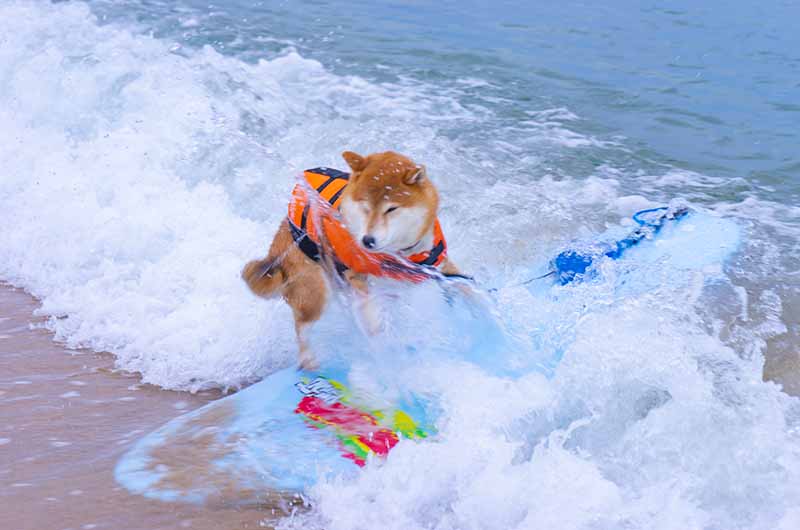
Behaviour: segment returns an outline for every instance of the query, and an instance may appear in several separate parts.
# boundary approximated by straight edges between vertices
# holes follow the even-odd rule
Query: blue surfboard
[[[118,482],[132,492],[163,501],[247,503],[272,503],[307,490],[323,477],[333,475],[352,476],[371,458],[385,458],[402,438],[425,443],[436,435],[437,406],[428,395],[424,398],[408,393],[389,398],[362,387],[353,377],[352,368],[343,358],[323,362],[319,370],[312,372],[286,368],[241,391],[175,419],[138,441],[120,460],[114,472]],[[543,296],[554,289],[570,290],[573,284],[600,281],[604,268],[612,261],[615,268],[614,290],[624,295],[649,291],[657,280],[649,272],[655,263],[670,281],[679,282],[700,271],[719,266],[739,247],[740,228],[729,220],[679,206],[637,212],[635,229],[619,227],[591,242],[575,242],[549,262],[529,272],[537,279],[523,282],[532,294]],[[564,350],[555,346],[534,363],[512,366],[496,354],[501,331],[483,318],[479,339],[457,356],[495,375],[513,377],[535,369],[549,376],[555,372]]]

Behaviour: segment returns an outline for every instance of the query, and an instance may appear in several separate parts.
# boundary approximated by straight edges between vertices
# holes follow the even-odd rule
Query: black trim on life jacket
[[[336,179],[342,178],[348,181],[350,174],[342,171],[331,168],[323,167],[316,168],[305,170],[305,172],[324,175]]]
[[[347,186],[345,185],[337,192],[331,197],[329,201],[331,205],[334,205],[339,198],[343,193],[345,189]]]
[[[425,260],[418,262],[414,262],[420,265],[433,266],[437,261],[439,257],[444,250],[444,243],[440,240],[430,251],[428,256]]]
[[[331,183],[340,179],[337,177],[329,176],[328,180],[327,180],[317,188],[316,189],[317,193],[321,194]],[[334,202],[330,200],[331,204]]]

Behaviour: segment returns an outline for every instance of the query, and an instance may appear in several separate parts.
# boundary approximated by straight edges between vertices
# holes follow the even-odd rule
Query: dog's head
[[[376,153],[365,157],[346,150],[342,156],[352,169],[349,183],[345,190],[341,204],[341,212],[348,229],[357,241],[367,250],[386,252],[400,252],[414,246],[433,227],[438,207],[438,193],[428,178],[424,167],[404,156],[393,152]]]

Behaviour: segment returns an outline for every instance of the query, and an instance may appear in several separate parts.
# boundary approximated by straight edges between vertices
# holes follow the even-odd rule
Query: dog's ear
[[[409,185],[413,185],[417,184],[421,182],[427,178],[427,171],[425,165],[420,165],[415,168],[408,170],[405,175],[403,179],[405,183]]]
[[[354,172],[362,171],[366,167],[367,163],[366,158],[354,152],[350,151],[346,151],[342,153],[342,156],[347,163]]]

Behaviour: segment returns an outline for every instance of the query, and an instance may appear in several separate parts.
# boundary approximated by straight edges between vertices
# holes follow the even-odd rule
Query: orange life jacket
[[[340,273],[347,269],[360,273],[418,282],[431,277],[431,267],[437,267],[445,260],[447,247],[438,218],[434,222],[434,241],[431,249],[408,256],[405,260],[389,254],[370,252],[359,245],[337,215],[345,188],[349,181],[349,174],[329,168],[316,168],[304,171],[304,177],[308,185],[325,201],[315,201],[316,215],[312,215],[310,202],[307,194],[308,187],[301,183],[294,187],[288,209],[288,221],[295,243],[312,260],[319,261],[322,256],[320,248],[320,228],[324,231],[325,241],[332,251],[334,263]]]

